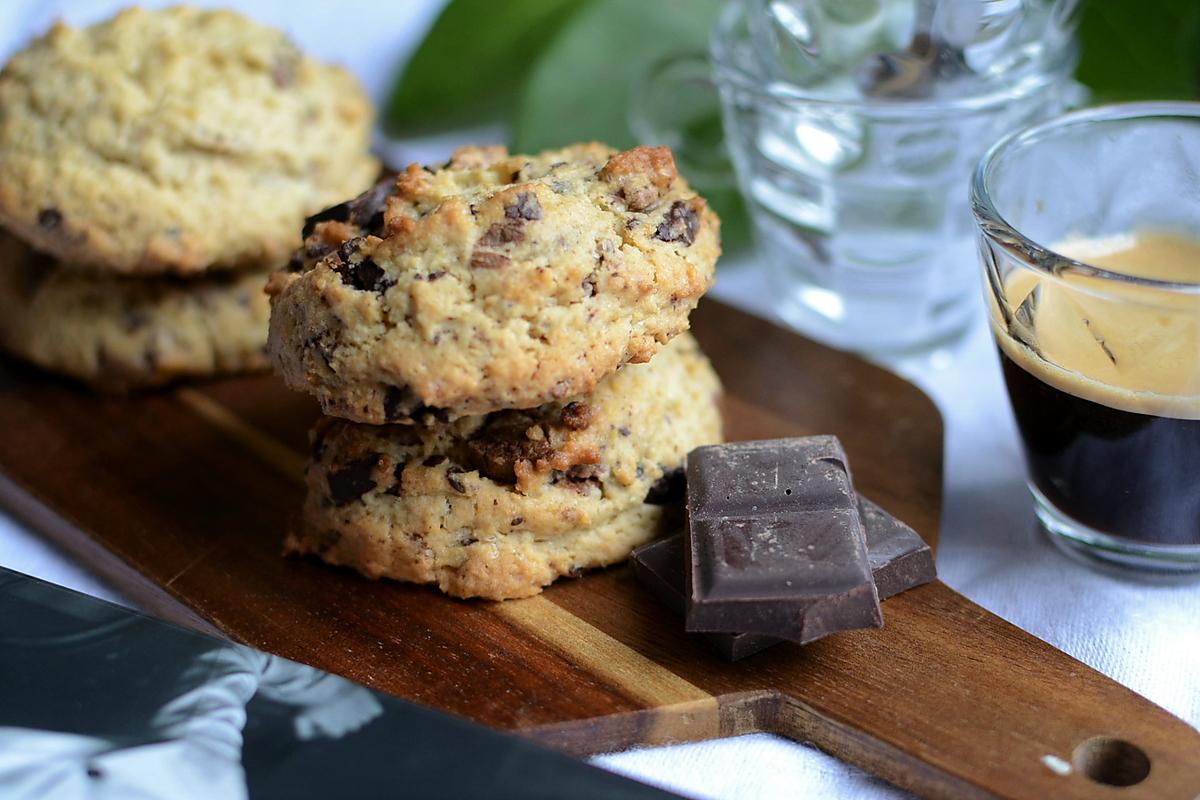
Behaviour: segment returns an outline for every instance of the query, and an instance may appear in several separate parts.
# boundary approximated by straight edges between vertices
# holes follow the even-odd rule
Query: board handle
[[[810,683],[804,690],[779,692],[773,703],[756,697],[754,708],[761,729],[815,745],[919,795],[932,798],[1013,798],[1078,800],[1196,800],[1200,795],[1200,733],[1152,702],[1044,642],[997,617],[939,582],[893,598],[885,605],[886,635],[862,635],[854,645],[832,641],[820,658],[808,658]],[[865,658],[877,662],[862,687],[844,678],[860,669]],[[746,699],[730,697],[734,706]]]

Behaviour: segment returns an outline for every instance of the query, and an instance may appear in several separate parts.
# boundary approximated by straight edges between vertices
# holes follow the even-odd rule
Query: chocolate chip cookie
[[[46,369],[72,376],[100,390],[121,391],[158,386],[182,377],[202,377],[267,368],[265,346],[269,304],[263,289],[268,270],[220,273],[188,279],[165,276],[139,279],[83,273],[67,268],[5,233],[0,232],[0,348]]]
[[[304,216],[369,186],[379,167],[368,151],[373,114],[368,100],[350,73],[306,59],[281,33],[231,12],[178,7],[155,11],[128,9],[107,21],[79,30],[60,23],[13,57],[0,72],[0,223],[39,249],[69,263],[122,274],[195,273],[210,269],[281,266],[295,247]]]
[[[507,408],[531,408],[585,393],[622,364],[645,362],[688,326],[687,316],[711,284],[719,248],[718,219],[678,175],[669,149],[642,147],[620,153],[598,144],[583,144],[531,156],[509,155],[501,148],[464,148],[436,171],[414,165],[360,197],[315,216],[305,229],[305,246],[271,282],[272,310],[269,349],[274,365],[290,387],[316,395],[326,413],[365,423],[444,422]]]
[[[528,411],[500,411],[429,428],[411,425],[370,426],[325,417],[312,433],[313,457],[307,473],[307,494],[301,523],[285,544],[289,552],[317,554],[329,563],[353,567],[367,576],[433,584],[452,596],[502,599],[533,595],[560,576],[621,560],[636,546],[659,534],[667,505],[682,496],[682,460],[693,447],[719,441],[718,380],[691,335],[679,335],[648,364],[628,365],[601,381],[591,394],[555,401]]]

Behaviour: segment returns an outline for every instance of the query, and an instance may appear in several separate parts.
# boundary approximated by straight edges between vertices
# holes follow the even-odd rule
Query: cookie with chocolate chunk
[[[121,391],[159,386],[179,378],[202,377],[267,368],[265,349],[269,304],[263,289],[269,270],[239,271],[185,279],[168,276],[133,278],[88,274],[68,269],[0,230],[0,348],[40,367],[76,378],[100,390]]]
[[[42,251],[81,268],[126,274],[194,273],[227,268],[257,269],[286,263],[305,216],[369,186],[379,167],[369,151],[373,112],[367,97],[348,71],[309,60],[280,32],[232,12],[177,7],[163,10],[128,9],[105,21],[79,30],[60,23],[11,58],[0,73],[0,223]]]
[[[302,251],[271,280],[272,310],[269,350],[276,369],[291,387],[315,395],[326,413],[365,423],[446,421],[508,408],[531,408],[587,392],[622,364],[645,362],[688,326],[687,316],[712,282],[719,249],[718,219],[677,174],[669,149],[642,147],[619,153],[598,144],[584,144],[530,156],[509,155],[501,148],[464,148],[436,171],[412,165],[396,179],[311,219]]]
[[[698,445],[720,441],[719,382],[692,336],[681,334],[647,364],[627,365],[601,381],[593,392],[524,411],[501,411],[431,427],[408,425],[369,426],[325,417],[312,433],[313,455],[307,474],[307,495],[300,524],[285,543],[289,552],[315,554],[330,563],[353,567],[367,576],[433,584],[452,596],[501,599],[533,595],[560,576],[622,560],[633,547],[658,535],[672,502],[681,498],[680,476],[685,455]]]

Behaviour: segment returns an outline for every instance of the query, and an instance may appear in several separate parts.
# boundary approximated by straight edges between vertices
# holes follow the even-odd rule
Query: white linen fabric
[[[903,371],[936,401],[944,417],[946,433],[945,485],[938,567],[942,580],[979,604],[1144,695],[1197,727],[1200,723],[1200,584],[1160,585],[1097,573],[1064,557],[1038,532],[1024,483],[1018,442],[981,308],[976,327],[957,352],[942,360],[907,365]],[[593,763],[698,798],[900,798],[907,794],[811,748],[760,733],[738,738],[600,756]],[[377,102],[385,98],[393,74],[432,20],[442,0],[346,0],[336,3],[295,0],[201,0],[197,5],[235,7],[261,21],[285,29],[304,49],[320,59],[343,63],[359,76]],[[0,516],[0,564],[118,602],[121,597],[11,519]],[[103,18],[124,4],[116,0],[8,0],[0,5],[0,56],[4,57],[59,15],[78,25]],[[722,261],[713,295],[768,317],[770,293],[758,264]],[[496,129],[430,142],[397,144],[392,151],[400,158],[427,161],[443,158],[454,143],[498,138]],[[143,6],[168,5],[162,0],[143,0]]]

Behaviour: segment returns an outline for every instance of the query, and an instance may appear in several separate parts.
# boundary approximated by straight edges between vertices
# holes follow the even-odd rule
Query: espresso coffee
[[[1170,294],[1140,286],[1123,286],[1083,275],[1052,280],[1022,270],[1005,284],[1010,310],[1008,330],[996,330],[1004,375],[1024,446],[1031,482],[1047,501],[1068,517],[1101,533],[1152,544],[1200,546],[1200,295]],[[1079,261],[1126,274],[1178,282],[1200,283],[1200,242],[1158,232],[1060,243],[1055,249]]]

